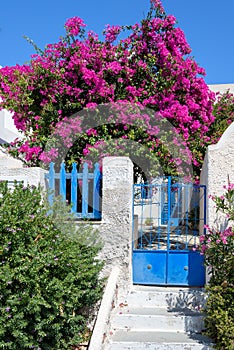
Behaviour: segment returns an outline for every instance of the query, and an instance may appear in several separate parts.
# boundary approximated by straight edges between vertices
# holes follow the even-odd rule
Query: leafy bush
[[[96,302],[100,299],[102,292],[102,282],[98,277],[103,264],[95,258],[101,246],[88,244],[86,237],[92,237],[91,229],[86,226],[77,230],[72,224],[72,220],[64,221],[69,215],[63,216],[61,206],[57,204],[57,210],[50,211],[40,189],[27,187],[15,184],[14,190],[10,190],[5,182],[0,182],[0,265],[0,349],[21,350],[25,349],[50,350],[71,349],[71,346],[83,341],[92,310]]]
[[[200,236],[201,247],[201,251],[204,255],[206,265],[210,268],[211,278],[207,289],[208,295],[208,299],[206,307],[206,317],[205,322],[207,335],[211,337],[216,343],[216,348],[224,350],[225,349],[230,350],[234,348],[234,253],[234,231],[232,224],[222,231],[207,226],[207,234]],[[225,193],[221,196],[213,196],[212,198],[215,203],[217,211],[225,215],[227,222],[231,223],[234,219],[234,184],[229,184],[223,188],[225,188]]]
[[[233,285],[228,287],[224,284],[221,286],[212,286],[207,288],[208,295],[209,295],[206,307],[206,319],[205,317],[206,334],[210,337],[215,340],[217,349],[228,350],[233,350],[234,346],[234,308]]]

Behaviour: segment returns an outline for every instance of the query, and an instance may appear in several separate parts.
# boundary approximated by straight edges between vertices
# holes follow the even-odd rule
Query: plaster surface
[[[121,269],[121,274],[124,280],[129,282],[131,279],[131,255],[132,233],[132,216],[133,172],[133,164],[128,157],[106,157],[103,161],[103,186],[102,209],[102,221],[99,227],[99,230],[104,246],[100,257],[106,261],[106,272],[108,273],[113,266],[119,266]]]
[[[212,195],[216,195],[220,196],[225,192],[223,187],[228,185],[228,182],[234,183],[234,123],[232,123],[226,130],[217,144],[209,146],[207,150],[201,174],[201,183],[207,185],[207,223],[211,226],[221,225],[221,228],[226,228],[224,227],[228,224],[222,215],[217,215],[214,203],[209,196]]]

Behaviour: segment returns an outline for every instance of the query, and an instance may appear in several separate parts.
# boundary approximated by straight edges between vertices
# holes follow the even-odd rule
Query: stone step
[[[117,331],[113,336],[110,342],[105,349],[108,350],[174,350],[209,350],[213,349],[213,344],[211,344],[208,338],[203,336],[199,334],[186,334],[178,332],[156,332],[144,331],[146,332],[138,331]]]
[[[133,285],[125,294],[119,295],[118,301],[115,307],[112,311],[110,322],[110,327],[105,350],[156,350],[160,349],[179,350],[209,350],[214,348],[209,339],[201,335],[204,325],[202,310],[205,304],[206,298],[205,290],[200,288],[166,287]]]
[[[130,305],[128,306],[135,307],[144,308],[146,307],[165,308],[171,311],[177,311],[190,310],[199,311],[205,304],[206,298],[206,294],[203,288],[181,288],[173,287],[137,286],[133,286],[132,290],[130,290],[128,294],[120,300],[120,303]]]
[[[201,313],[196,313],[191,311],[181,312],[171,312],[166,310],[166,309],[150,307],[146,308],[129,308],[128,306],[124,306],[121,308],[117,308],[116,313],[112,317],[112,329],[115,330],[117,329],[134,330],[164,331],[165,329],[168,331],[189,332],[200,333],[204,328],[204,322],[203,317]]]

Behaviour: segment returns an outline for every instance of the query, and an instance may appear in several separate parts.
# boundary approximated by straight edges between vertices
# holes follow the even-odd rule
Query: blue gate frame
[[[133,211],[134,215],[133,222],[133,241],[132,245],[133,281],[134,284],[156,285],[164,285],[193,286],[202,287],[205,283],[205,276],[204,257],[195,249],[199,243],[199,232],[204,232],[204,226],[206,222],[206,187],[203,185],[196,185],[189,183],[184,184],[177,179],[171,177],[167,177],[153,184],[134,184],[134,190]]]

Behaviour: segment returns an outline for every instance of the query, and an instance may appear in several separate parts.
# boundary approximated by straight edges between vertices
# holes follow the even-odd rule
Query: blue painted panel
[[[190,286],[203,287],[205,283],[205,275],[204,258],[199,252],[187,251],[169,251],[168,262],[168,278],[167,283],[170,285],[179,285]]]
[[[167,284],[172,285],[184,285],[184,286],[188,285],[189,281],[188,282],[189,266],[189,252],[175,251],[169,251],[168,256],[168,273]]]
[[[189,286],[203,287],[205,283],[205,269],[203,264],[204,258],[198,252],[184,251],[168,251],[168,260],[167,259],[167,251],[159,251],[135,250],[133,253],[133,284],[154,285]],[[169,265],[167,267],[167,260]]]
[[[189,254],[189,277],[188,275],[189,282],[189,286],[198,286],[203,287],[205,284],[205,271],[204,260],[204,256],[197,252],[190,251]]]
[[[138,250],[133,252],[133,284],[146,284],[153,285],[155,284],[162,285],[166,283],[166,251],[160,251],[156,252],[148,251],[147,250],[143,251]]]

